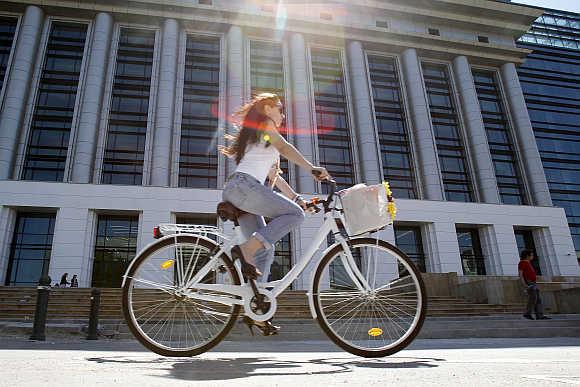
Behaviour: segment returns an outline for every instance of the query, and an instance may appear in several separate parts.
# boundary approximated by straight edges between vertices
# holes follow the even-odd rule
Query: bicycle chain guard
[[[262,288],[258,288],[258,292],[263,298],[262,302],[270,305],[266,312],[258,308],[256,297],[255,295],[244,297],[244,314],[250,318],[255,321],[266,321],[270,319],[275,313],[277,309],[277,301],[273,294],[269,290]]]

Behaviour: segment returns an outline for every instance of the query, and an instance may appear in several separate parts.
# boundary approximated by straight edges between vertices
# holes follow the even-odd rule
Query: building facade
[[[580,14],[553,10],[544,10],[543,14],[532,25],[531,30],[518,40],[518,47],[534,50],[527,57],[523,65],[519,67],[518,72],[543,165],[554,206],[561,207],[565,209],[575,247],[577,259],[580,263],[580,146],[580,69]]]
[[[397,222],[379,235],[405,249],[423,271],[469,275],[517,275],[518,249],[533,245],[538,254],[537,269],[546,277],[580,275],[565,211],[554,205],[516,68],[529,52],[514,43],[542,13],[537,9],[491,1],[434,0],[429,2],[400,1],[363,1],[274,4],[270,2],[214,0],[182,1],[42,1],[14,1],[0,2],[0,74],[2,81],[0,123],[0,267],[4,286],[35,285],[44,265],[55,282],[62,273],[79,274],[79,286],[119,286],[124,268],[140,249],[153,240],[152,227],[165,222],[219,224],[214,213],[225,180],[235,165],[216,152],[225,134],[235,131],[230,115],[255,92],[276,91],[285,102],[287,119],[284,135],[310,160],[327,168],[342,188],[361,182],[390,181],[398,206]],[[302,226],[279,243],[272,277],[279,278],[302,256],[322,220],[311,215]],[[305,172],[284,164],[287,179],[304,195],[323,193],[323,188]],[[292,284],[295,289],[306,288],[313,267]]]

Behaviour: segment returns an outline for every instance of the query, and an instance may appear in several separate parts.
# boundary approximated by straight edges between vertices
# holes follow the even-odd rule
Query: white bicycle
[[[324,208],[324,221],[304,257],[280,280],[264,283],[244,282],[239,261],[231,262],[230,248],[244,241],[235,214],[219,215],[235,222],[235,236],[230,241],[217,227],[190,225],[162,224],[155,228],[158,240],[145,247],[133,260],[125,273],[122,286],[124,315],[131,332],[147,349],[164,356],[193,356],[203,353],[218,344],[230,332],[242,309],[244,315],[256,321],[267,321],[276,313],[278,297],[300,274],[313,259],[318,249],[333,239],[333,243],[323,252],[311,279],[308,297],[312,315],[332,341],[347,352],[364,357],[381,357],[390,355],[406,347],[418,334],[425,318],[427,302],[424,284],[419,271],[411,260],[392,244],[371,235],[351,238],[346,234],[342,212],[333,199],[336,184],[332,183],[327,200],[317,202]],[[316,204],[310,203],[318,211],[322,209]]]

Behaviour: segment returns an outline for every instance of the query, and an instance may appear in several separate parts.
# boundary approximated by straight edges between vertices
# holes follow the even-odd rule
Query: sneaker
[[[542,316],[538,317],[535,319],[540,320],[550,320],[551,318],[552,317],[545,316]]]
[[[528,314],[524,314],[523,317],[530,320],[534,320],[535,319],[531,316],[533,315]]]

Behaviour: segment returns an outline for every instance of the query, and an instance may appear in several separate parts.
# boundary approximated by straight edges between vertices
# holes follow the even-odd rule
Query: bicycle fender
[[[336,242],[323,251],[316,267],[312,272],[310,276],[309,288],[307,294],[308,301],[311,314],[313,319],[317,319],[317,315],[315,310],[313,298],[314,286],[314,278],[316,274],[318,266],[322,261],[327,254],[338,245],[340,245],[340,242]]]
[[[206,237],[199,235],[182,233],[184,234],[171,234],[155,240],[144,247],[139,252],[131,261],[122,277],[122,281],[121,288],[123,288],[125,284],[126,279],[129,272],[132,267],[137,260],[143,253],[156,244],[171,238],[175,238],[177,236],[189,236],[205,240],[213,244],[217,245],[215,241]]]

